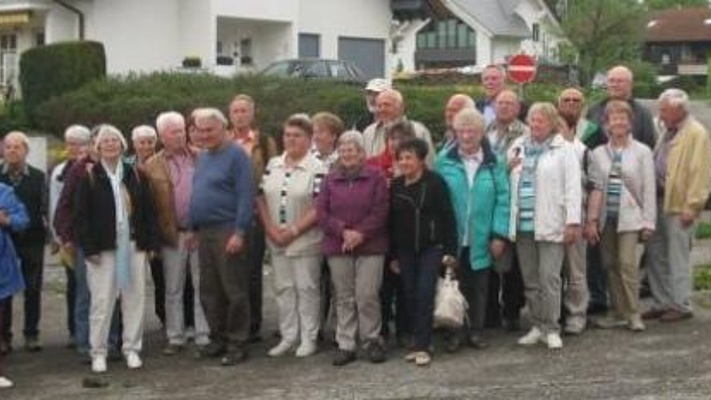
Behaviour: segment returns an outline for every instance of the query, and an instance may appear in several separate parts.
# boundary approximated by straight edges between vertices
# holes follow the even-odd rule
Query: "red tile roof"
[[[680,42],[711,41],[711,8],[707,7],[690,7],[692,8],[673,9],[663,10],[650,13],[646,27],[645,42]]]

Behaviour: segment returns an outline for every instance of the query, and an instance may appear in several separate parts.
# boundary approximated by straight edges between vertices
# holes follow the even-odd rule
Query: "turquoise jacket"
[[[470,265],[473,270],[479,270],[491,267],[493,263],[489,248],[489,244],[494,237],[507,241],[510,207],[508,174],[506,164],[496,157],[486,139],[482,143],[483,159],[474,177],[473,184],[469,187],[465,167],[459,156],[458,146],[455,146],[445,152],[440,153],[435,163],[435,168],[447,183],[451,196],[456,218],[459,248],[470,246]],[[467,244],[462,242],[468,236]]]

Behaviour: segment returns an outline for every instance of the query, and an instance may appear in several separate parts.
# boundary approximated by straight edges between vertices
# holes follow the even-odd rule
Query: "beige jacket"
[[[689,116],[682,123],[676,136],[672,139],[667,161],[663,207],[664,213],[681,213],[685,211],[699,213],[704,209],[711,187],[711,138],[703,126],[693,116]],[[655,155],[659,150],[668,132],[663,131],[655,149]]]

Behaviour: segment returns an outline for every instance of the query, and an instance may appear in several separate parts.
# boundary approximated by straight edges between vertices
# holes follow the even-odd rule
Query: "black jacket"
[[[12,235],[15,246],[19,248],[23,248],[29,246],[44,246],[46,239],[46,230],[45,219],[47,203],[47,183],[45,174],[41,171],[33,166],[27,165],[28,175],[23,175],[19,182],[13,182],[9,173],[4,173],[0,166],[0,182],[4,183],[14,188],[16,195],[26,208],[30,221],[28,228],[22,232],[14,233]]]
[[[390,208],[389,225],[391,252],[395,256],[399,253],[418,254],[427,249],[439,246],[443,248],[444,254],[456,255],[457,245],[457,228],[448,188],[444,180],[435,172],[426,170],[420,180],[409,185],[405,185],[404,177],[400,176],[392,181],[390,191]]]
[[[117,244],[114,195],[108,175],[101,164],[97,163],[92,166],[89,173],[82,178],[74,195],[74,200],[72,210],[72,217],[79,244],[87,256],[95,255],[103,251],[115,250]],[[129,164],[123,163],[123,182],[129,195],[131,204],[130,226],[131,230],[131,240],[135,241],[138,249],[143,251],[158,250],[159,243],[155,207],[149,188],[149,182],[142,172]]]

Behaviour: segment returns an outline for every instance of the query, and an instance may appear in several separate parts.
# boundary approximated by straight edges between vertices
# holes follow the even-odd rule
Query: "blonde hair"
[[[528,111],[526,120],[529,124],[531,118],[533,114],[540,113],[547,119],[548,119],[551,124],[553,131],[555,131],[558,129],[560,121],[560,117],[557,109],[555,105],[549,102],[537,102],[532,105]]]

